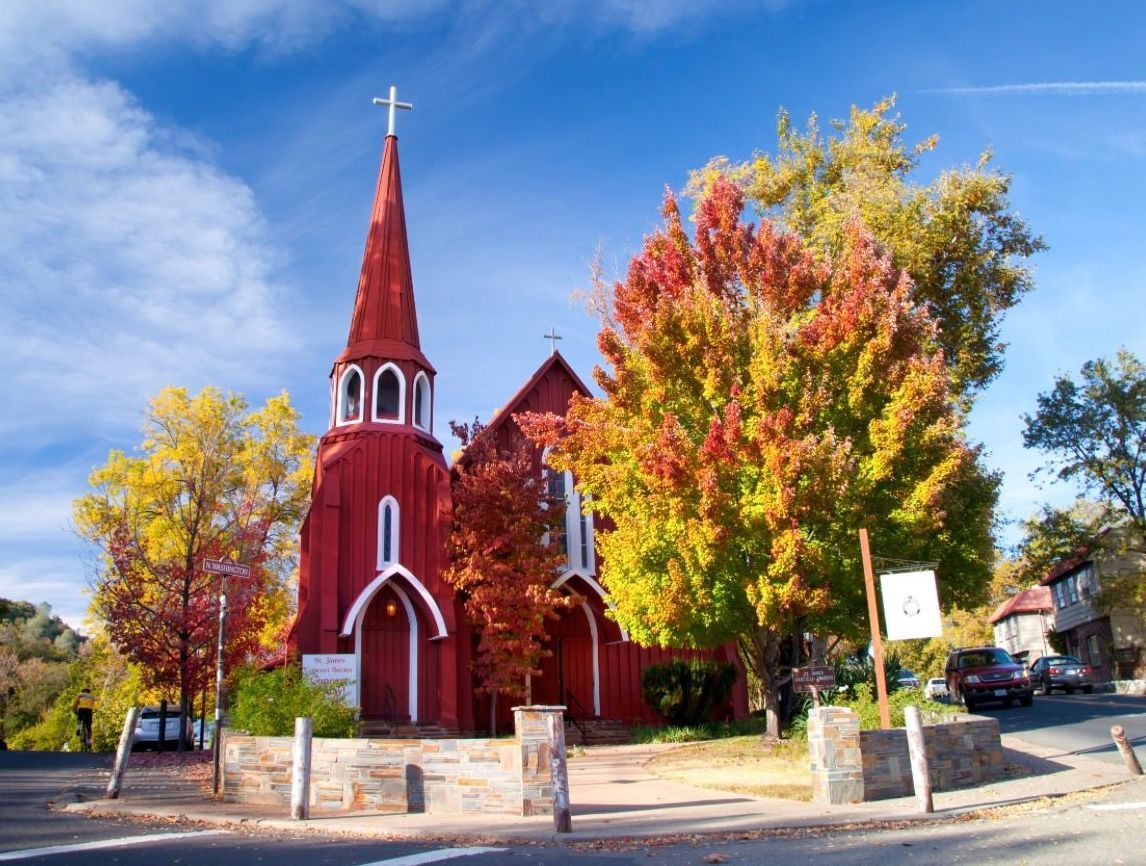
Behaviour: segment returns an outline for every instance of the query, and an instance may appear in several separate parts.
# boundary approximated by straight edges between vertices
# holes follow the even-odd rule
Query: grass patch
[[[636,744],[659,743],[683,743],[704,741],[764,733],[765,727],[764,719],[751,718],[727,722],[716,722],[693,726],[642,726],[638,725],[630,727],[630,742]]]
[[[785,740],[773,745],[764,744],[759,736],[749,735],[688,744],[657,755],[646,765],[651,772],[663,778],[699,787],[743,794],[751,796],[810,801],[812,785],[810,766],[806,742],[801,740]]]

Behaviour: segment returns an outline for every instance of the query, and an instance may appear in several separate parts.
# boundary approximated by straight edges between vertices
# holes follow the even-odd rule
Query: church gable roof
[[[529,379],[492,418],[487,425],[487,430],[495,431],[510,422],[514,414],[528,411],[539,412],[551,412],[562,416],[566,414],[571,394],[578,393],[586,397],[593,396],[586,385],[559,352],[554,351]]]

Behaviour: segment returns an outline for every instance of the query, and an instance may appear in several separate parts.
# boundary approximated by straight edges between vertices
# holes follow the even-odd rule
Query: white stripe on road
[[[415,866],[479,854],[505,851],[505,848],[476,846],[478,847],[442,849],[390,859],[363,864],[361,866]]]
[[[1093,810],[1100,811],[1135,810],[1146,809],[1146,802],[1128,802],[1126,803],[1098,804],[1093,804],[1089,807]]]
[[[225,834],[229,831],[219,830],[205,830],[154,834],[126,837],[89,842],[4,852],[0,852],[0,862],[20,860],[50,855],[113,848],[145,844],[182,838]]]

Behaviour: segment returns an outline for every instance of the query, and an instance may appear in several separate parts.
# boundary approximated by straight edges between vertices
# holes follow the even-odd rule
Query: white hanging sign
[[[942,623],[934,570],[885,574],[880,576],[880,583],[887,636],[887,640],[902,640],[942,636]]]
[[[343,701],[349,706],[356,705],[357,681],[355,666],[356,656],[352,654],[302,654],[302,669],[305,676],[313,682],[320,683],[337,682],[341,684]]]

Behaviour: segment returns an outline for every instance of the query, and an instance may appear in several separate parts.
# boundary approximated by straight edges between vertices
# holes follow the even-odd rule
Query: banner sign
[[[833,689],[836,685],[835,669],[831,666],[807,666],[793,669],[793,689],[798,692]]]
[[[936,637],[942,635],[942,623],[934,570],[883,574],[879,577],[887,636],[888,641]]]
[[[342,701],[349,706],[357,706],[357,697],[356,656],[352,654],[302,654],[302,669],[305,676],[313,682],[320,683],[339,682],[342,686]]]

